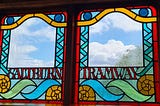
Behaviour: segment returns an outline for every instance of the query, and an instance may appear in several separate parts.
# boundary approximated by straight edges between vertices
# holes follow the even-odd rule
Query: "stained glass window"
[[[65,58],[65,54],[66,50],[65,47],[66,23],[66,12],[60,12],[54,13],[42,13],[28,14],[8,15],[3,18],[1,35],[1,52],[0,81],[1,79],[0,86],[0,99],[4,101],[7,100],[21,101],[26,102],[30,102],[34,100],[39,101],[60,103],[63,101],[64,95],[63,88],[64,90],[64,80],[63,76],[65,64],[64,62]]]
[[[65,6],[62,8],[52,8],[54,1],[44,1],[48,3],[45,6],[41,3],[30,6],[36,8],[36,10],[25,8],[26,5],[24,1],[24,7],[22,6],[16,8],[11,11],[5,11],[1,13],[0,40],[0,102],[32,103],[61,104],[66,105],[77,104],[116,105],[134,105],[138,106],[147,104],[151,105],[160,103],[160,95],[159,90],[160,86],[159,47],[159,14],[159,9],[155,1],[151,4],[150,0],[147,3],[153,6],[140,6],[143,2],[132,3],[125,2],[118,6],[118,1],[107,1],[103,5],[103,0],[96,5],[94,0],[92,5],[91,2],[75,1],[70,5],[60,2]],[[18,11],[20,7],[27,11],[23,12],[22,10]],[[1,11],[4,7],[0,7]],[[5,10],[9,10],[7,6]],[[55,4],[53,5],[58,5],[59,2]],[[14,4],[19,4],[19,2]]]
[[[79,100],[81,103],[90,102],[96,103],[98,102],[102,103],[113,102],[156,102],[156,92],[157,88],[155,87],[156,75],[156,66],[158,57],[155,52],[158,45],[156,45],[158,40],[157,38],[156,23],[156,10],[152,7],[134,7],[132,8],[113,8],[89,10],[85,10],[80,12],[77,25],[79,26],[77,29],[78,33],[77,46],[77,50],[79,54],[77,52],[77,66],[76,71],[78,71],[76,81],[79,81],[79,87],[77,87],[79,94]]]

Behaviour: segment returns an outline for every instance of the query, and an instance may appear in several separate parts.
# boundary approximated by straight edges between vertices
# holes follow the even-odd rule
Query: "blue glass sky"
[[[111,39],[119,40],[121,41],[126,45],[132,44],[135,45],[141,45],[142,43],[142,36],[139,36],[143,34],[142,33],[141,31],[136,31],[132,32],[134,31],[130,32],[126,32],[120,29],[116,28],[110,28],[109,30],[105,31],[105,30],[98,34],[99,35],[94,35],[93,33],[93,37],[91,34],[90,41],[91,42],[99,42],[103,44],[107,42],[106,41],[110,40]],[[90,30],[92,30],[91,28]]]
[[[38,18],[32,18],[27,20],[23,23],[17,28],[12,30],[11,33],[10,53],[9,56],[9,66],[12,67],[53,67],[54,65],[55,47],[55,39],[56,29],[48,24],[42,20]]]
[[[95,24],[89,27],[89,66],[114,66],[122,57],[126,55],[131,51],[135,50],[138,47],[142,47],[142,24],[138,22],[137,22],[125,15],[121,13],[116,12],[107,15],[102,19]],[[142,64],[143,64],[143,59],[141,60]],[[140,54],[138,55],[142,55],[144,54]]]

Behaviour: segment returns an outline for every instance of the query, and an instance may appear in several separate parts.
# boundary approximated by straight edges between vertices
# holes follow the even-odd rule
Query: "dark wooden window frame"
[[[149,5],[153,6],[157,9],[158,17],[158,34],[160,34],[160,4],[159,0],[87,0],[43,0],[39,1],[35,0],[30,1],[26,0],[1,0],[0,3],[0,15],[1,19],[5,14],[20,13],[29,13],[55,11],[67,11],[68,15],[68,19],[67,20],[68,24],[67,29],[67,47],[66,58],[67,56],[66,63],[65,77],[64,92],[64,103],[65,105],[72,104],[74,103],[74,99],[75,73],[75,58],[76,52],[75,54],[76,44],[76,20],[79,13],[81,11],[84,9],[88,9],[116,7],[135,6],[145,5]],[[160,47],[160,36],[159,38],[159,49]],[[160,72],[156,74],[159,74],[160,76]],[[160,67],[160,63],[159,62],[159,65]],[[160,56],[160,53],[158,53],[159,54]],[[160,62],[160,58],[159,61]]]

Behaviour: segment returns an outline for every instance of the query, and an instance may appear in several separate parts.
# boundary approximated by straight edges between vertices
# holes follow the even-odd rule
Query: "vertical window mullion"
[[[74,102],[74,91],[75,81],[74,83],[75,79],[75,51],[76,47],[75,49],[76,32],[75,27],[76,23],[75,19],[76,20],[75,10],[73,5],[69,5],[67,9],[68,9],[68,14],[67,27],[66,44],[65,43],[66,49],[66,66],[65,70],[64,83],[64,105],[66,105],[73,104]]]

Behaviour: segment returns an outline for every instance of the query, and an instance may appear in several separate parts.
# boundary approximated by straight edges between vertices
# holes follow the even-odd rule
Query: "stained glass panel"
[[[156,29],[156,24],[155,9],[151,7],[135,7],[133,8],[114,8],[91,10],[85,10],[80,13],[78,19],[79,20],[77,24],[79,26],[77,29],[79,39],[77,39],[77,47],[79,54],[77,52],[77,71],[79,71],[79,77],[75,80],[79,81],[79,88],[77,88],[79,93],[79,101],[82,102],[112,102],[116,101],[123,102],[156,102],[156,95],[155,91],[156,89],[154,84],[155,80],[155,72],[154,64],[158,64],[156,62],[157,56],[154,56],[154,48],[158,48],[153,46],[158,39],[155,39],[157,35],[153,30]]]
[[[64,58],[65,48],[65,43],[66,25],[67,27],[66,20],[66,15],[65,11],[60,13],[49,13],[45,14],[41,13],[30,14],[18,15],[9,15],[3,18],[3,24],[1,27],[2,31],[1,33],[2,38],[1,43],[2,47],[1,52],[0,81],[0,100],[4,101],[9,100],[19,101],[23,102],[42,101],[48,103],[53,102],[58,103],[62,103],[64,99],[64,91],[63,93],[64,85],[64,80],[63,75],[65,68]]]

